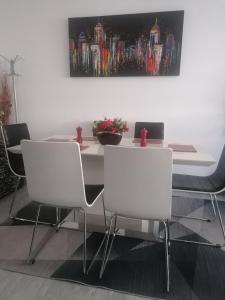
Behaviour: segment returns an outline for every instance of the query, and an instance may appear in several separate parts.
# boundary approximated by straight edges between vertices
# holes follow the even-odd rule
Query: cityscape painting
[[[135,76],[170,76],[179,75],[180,71],[181,49],[182,39],[184,10],[164,12],[135,14],[94,17],[69,18],[69,40],[70,62],[70,77],[77,77],[84,76],[89,77]]]

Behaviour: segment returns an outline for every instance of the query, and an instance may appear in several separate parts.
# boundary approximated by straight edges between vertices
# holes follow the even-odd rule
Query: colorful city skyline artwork
[[[139,14],[121,15],[94,17],[69,18],[69,43],[70,65],[70,77],[95,77],[130,76],[175,76],[180,74],[180,67],[183,23],[184,11],[171,11],[169,12],[145,13]]]

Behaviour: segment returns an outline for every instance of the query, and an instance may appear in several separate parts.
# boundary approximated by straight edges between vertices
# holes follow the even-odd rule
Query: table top
[[[211,154],[205,151],[196,145],[193,145],[197,152],[183,152],[173,151],[173,163],[176,164],[186,165],[199,166],[210,166],[216,163],[215,159],[213,158]],[[86,141],[85,137],[82,145],[89,146],[80,151],[82,156],[95,156],[104,157],[104,146],[95,141],[89,140],[88,137]],[[48,138],[52,140],[65,142],[68,141],[75,141],[74,136],[68,135],[55,135]],[[147,147],[168,147],[169,144],[171,144],[171,141],[165,141],[167,140],[159,141],[154,141],[148,143]],[[120,144],[121,146],[140,147],[138,143],[134,143],[134,138],[125,138],[123,137]],[[14,153],[21,153],[21,147],[22,146],[18,145],[13,147],[8,148],[8,150]]]

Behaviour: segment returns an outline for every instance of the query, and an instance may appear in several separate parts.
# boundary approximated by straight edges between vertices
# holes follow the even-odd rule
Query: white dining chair
[[[91,207],[102,194],[103,190],[103,185],[85,185],[84,182],[81,157],[79,144],[75,142],[60,142],[38,141],[33,141],[23,140],[21,144],[27,182],[28,194],[31,200],[38,202],[39,204],[36,217],[36,222],[34,226],[30,247],[28,261],[34,262],[32,254],[34,240],[41,207],[46,205],[58,208],[58,212],[60,212],[60,208],[67,208],[76,209],[83,212],[84,222],[84,233],[83,256],[83,272],[86,273],[86,215],[85,208]],[[61,220],[59,216],[57,220]]]
[[[172,153],[170,149],[166,148],[151,148],[106,146],[104,154],[104,189],[105,209],[112,213],[110,223],[107,234],[105,236],[105,245],[100,274],[100,278],[102,277],[109,258],[115,236],[118,231],[117,224],[117,218],[126,218],[146,220],[156,220],[164,223],[165,233],[165,246],[167,285],[166,288],[168,292],[170,284],[169,275],[169,265],[170,261],[169,254],[170,239],[168,222],[171,218],[172,188]],[[111,230],[112,231],[111,242],[110,240]]]

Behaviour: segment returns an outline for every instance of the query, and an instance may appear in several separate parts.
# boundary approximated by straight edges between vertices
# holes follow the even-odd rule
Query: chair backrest
[[[136,122],[135,125],[134,138],[140,138],[141,130],[142,128],[146,128],[148,131],[147,138],[150,139],[164,139],[164,123],[162,122]]]
[[[39,141],[33,141],[23,140],[21,143],[28,189],[28,193],[31,200],[54,206],[69,207],[83,207],[87,204],[86,200],[82,166],[79,144],[74,142],[61,142]]]
[[[1,126],[1,133],[4,147],[8,164],[11,171],[15,175],[24,177],[25,171],[24,173],[24,168],[22,156],[21,154],[18,154],[7,151],[7,148],[17,145],[19,145],[22,139],[30,139],[30,136],[28,128],[26,123],[17,123],[19,124],[15,124],[5,125]]]
[[[16,124],[4,125],[2,127],[2,132],[5,143],[7,148],[10,147],[17,145],[19,145],[22,139],[26,139],[26,140],[30,139],[30,136],[28,128],[26,123],[20,123]]]
[[[172,189],[172,154],[171,149],[165,148],[151,148],[108,146],[106,145],[104,155],[104,197],[106,210],[117,213],[119,215],[128,216],[140,219],[156,219],[154,220],[170,219],[171,215]]]

